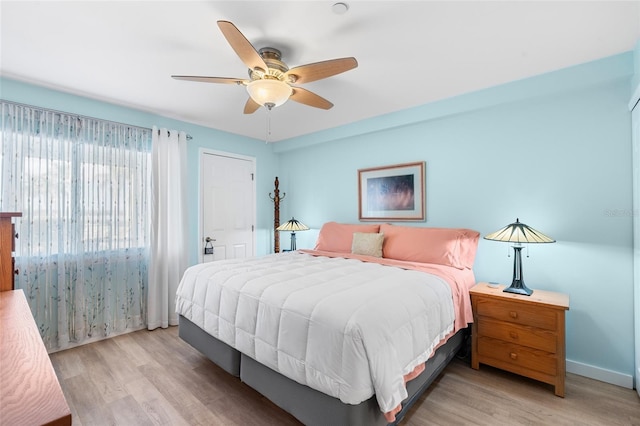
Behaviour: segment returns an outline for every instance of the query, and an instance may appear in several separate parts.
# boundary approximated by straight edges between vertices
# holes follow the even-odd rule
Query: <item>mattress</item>
[[[357,404],[374,396],[382,412],[391,411],[407,397],[405,377],[428,359],[441,341],[455,330],[456,313],[450,281],[435,274],[351,258],[319,256],[311,253],[292,252],[251,259],[228,260],[196,265],[186,271],[177,292],[177,312],[214,337],[249,357],[292,380],[349,404]]]

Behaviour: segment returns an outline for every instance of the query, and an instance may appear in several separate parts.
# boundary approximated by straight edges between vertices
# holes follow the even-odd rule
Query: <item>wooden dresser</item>
[[[470,290],[474,317],[472,332],[472,367],[477,370],[481,363],[502,369],[553,385],[557,396],[565,397],[565,311],[569,309],[569,297],[565,294],[534,289],[532,296],[527,296],[503,292],[505,286],[485,283],[479,283]]]
[[[15,269],[14,264],[13,252],[15,248],[15,242],[16,234],[13,222],[13,217],[21,217],[23,214],[12,212],[0,212],[0,291],[14,290]]]
[[[0,425],[71,425],[71,413],[42,340],[22,289],[0,292]]]
[[[12,218],[22,216],[21,213],[0,213],[0,425],[52,425],[56,426],[71,425],[71,413],[66,401],[29,306],[23,290],[14,290],[15,269],[13,255],[16,235]]]

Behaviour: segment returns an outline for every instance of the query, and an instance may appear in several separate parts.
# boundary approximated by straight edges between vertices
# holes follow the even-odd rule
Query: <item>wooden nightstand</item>
[[[472,330],[472,368],[479,369],[480,363],[486,364],[550,384],[555,385],[555,394],[564,398],[565,368],[565,311],[569,309],[569,297],[565,294],[535,289],[531,296],[526,296],[503,292],[504,285],[495,286],[480,282],[470,290],[474,319]]]

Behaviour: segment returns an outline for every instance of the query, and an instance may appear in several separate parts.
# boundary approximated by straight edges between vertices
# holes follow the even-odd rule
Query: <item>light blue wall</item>
[[[209,149],[239,154],[256,158],[257,224],[257,254],[262,255],[270,252],[272,245],[271,241],[273,224],[273,205],[266,194],[273,191],[273,181],[277,173],[278,157],[273,153],[272,146],[256,140],[168,118],[83,97],[44,88],[0,77],[0,98],[6,100],[109,120],[150,128],[154,125],[170,129],[183,130],[193,138],[188,144],[188,183],[186,188],[188,192],[189,238],[190,243],[189,258],[191,264],[196,263],[201,245],[198,235],[198,187],[199,165],[198,157],[201,149]]]
[[[635,46],[634,51],[634,74],[632,86],[633,88],[637,88],[640,84],[640,40],[638,40]]]
[[[358,223],[357,169],[426,160],[427,221],[414,226],[469,227],[487,235],[518,218],[555,238],[558,243],[530,246],[530,258],[524,258],[524,281],[532,288],[569,293],[571,306],[567,316],[567,360],[627,375],[633,375],[633,319],[631,165],[630,115],[628,109],[634,56],[629,53],[405,111],[275,144],[275,149],[281,154],[279,174],[282,188],[288,195],[282,209],[283,217],[294,216],[314,229],[298,233],[298,248],[313,246],[317,230],[327,220]],[[513,261],[508,244],[482,240],[474,268],[477,280],[511,282]]]

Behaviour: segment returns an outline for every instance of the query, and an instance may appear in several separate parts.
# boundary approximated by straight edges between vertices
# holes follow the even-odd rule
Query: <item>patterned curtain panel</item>
[[[19,237],[16,242],[16,287],[24,290],[46,346],[52,351],[146,326],[147,281],[150,240],[151,130],[10,103],[2,102],[0,168],[0,211],[19,211],[24,216],[16,222]]]

